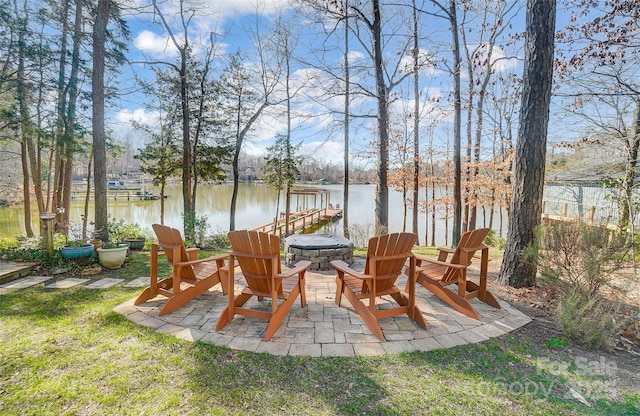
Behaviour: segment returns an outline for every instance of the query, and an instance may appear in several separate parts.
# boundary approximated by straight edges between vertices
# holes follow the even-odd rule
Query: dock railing
[[[327,208],[315,209],[316,208],[303,211],[290,213],[289,225],[288,229],[289,233],[293,233],[311,226],[315,225],[328,218],[336,216],[336,210],[329,212]],[[252,230],[275,234],[281,237],[285,235],[287,227],[286,220],[283,213],[281,217],[274,221],[252,228]]]

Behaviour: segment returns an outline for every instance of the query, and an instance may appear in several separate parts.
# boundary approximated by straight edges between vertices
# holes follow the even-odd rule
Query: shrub
[[[494,247],[500,249],[504,249],[506,246],[506,239],[497,235],[496,231],[494,229],[490,229],[489,232],[485,238],[484,241],[485,244],[491,247]]]
[[[3,259],[33,262],[39,263],[42,268],[49,269],[60,267],[67,267],[74,269],[78,267],[76,263],[74,263],[67,259],[62,258],[60,250],[55,250],[50,255],[47,250],[41,249],[40,238],[29,238],[21,241],[19,246],[15,247],[4,248],[0,250]],[[63,242],[66,237],[60,233]]]
[[[185,234],[191,230],[194,236],[184,235],[186,245],[193,245],[196,247],[204,247],[206,244],[206,238],[209,228],[207,215],[205,215],[198,217],[195,212],[191,212],[182,216],[185,224]]]
[[[127,223],[122,219],[118,220],[113,220],[108,222],[108,228],[109,240],[113,242],[124,242],[128,239],[133,239],[148,238],[149,233],[136,223]]]
[[[208,236],[204,240],[204,247],[209,248],[222,249],[226,249],[230,247],[230,244],[227,231],[218,230],[217,232]]]
[[[559,304],[557,312],[557,321],[566,337],[588,346],[607,349],[612,345],[610,341],[622,328],[624,323],[615,319],[619,311],[619,306],[613,306],[577,287],[573,287],[568,294]]]
[[[349,227],[350,240],[353,242],[354,248],[367,248],[369,239],[374,235],[374,228],[373,224],[350,224]]]
[[[10,249],[14,249],[18,247],[19,245],[18,239],[13,237],[0,237],[0,251]]]
[[[602,286],[610,284],[610,278],[614,272],[622,268],[625,264],[624,258],[628,250],[628,237],[624,234],[610,230],[603,224],[589,224],[580,219],[573,221],[559,221],[544,225],[542,245],[543,249],[538,257],[540,264],[540,271],[543,276],[562,279],[572,286],[593,295],[597,293]]]

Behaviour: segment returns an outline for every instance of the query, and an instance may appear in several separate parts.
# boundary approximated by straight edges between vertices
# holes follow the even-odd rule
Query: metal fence
[[[545,185],[543,196],[543,216],[549,217],[572,218],[583,218],[589,221],[599,223],[606,223],[612,225],[616,225],[618,218],[618,200],[616,190],[612,189],[604,188],[596,184],[569,184],[549,183]],[[640,224],[640,219],[636,217],[634,222],[636,226]]]

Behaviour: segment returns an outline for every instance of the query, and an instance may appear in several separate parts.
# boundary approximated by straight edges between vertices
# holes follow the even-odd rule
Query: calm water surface
[[[276,213],[276,204],[277,192],[268,188],[262,184],[241,184],[239,188],[235,225],[237,229],[257,227],[273,220]],[[229,210],[233,184],[207,184],[199,186],[196,209],[198,216],[206,216],[211,232],[226,232],[229,228]],[[151,224],[160,222],[160,201],[127,201],[124,193],[116,200],[110,196],[108,203],[108,212],[111,218],[136,223],[151,231]],[[350,185],[349,223],[373,230],[374,216],[375,185]],[[0,208],[0,237],[24,235],[24,209],[20,207]],[[168,185],[166,192],[170,197],[165,200],[165,224],[182,230],[182,209],[181,184]],[[389,190],[389,219],[391,232],[402,232],[402,193]],[[330,191],[328,203],[343,205],[343,188],[340,184],[316,187]],[[292,211],[321,204],[319,198],[314,202],[312,197],[305,200],[301,197],[292,196]],[[84,200],[74,200],[71,206],[71,221],[80,222],[84,207]],[[436,245],[445,244],[445,221],[439,218],[436,225]],[[419,236],[421,244],[425,244],[425,218],[422,212],[419,216]],[[342,225],[340,220],[321,231],[342,234]],[[281,195],[279,210],[284,211],[284,195]],[[93,200],[89,208],[89,219],[93,220]],[[158,189],[148,185],[147,191],[158,193]],[[411,218],[407,222],[407,229],[411,231]],[[499,220],[494,219],[494,226],[499,227]],[[35,232],[38,232],[38,223],[34,221]],[[37,211],[33,211],[33,217],[37,218]],[[407,215],[411,217],[410,209]]]

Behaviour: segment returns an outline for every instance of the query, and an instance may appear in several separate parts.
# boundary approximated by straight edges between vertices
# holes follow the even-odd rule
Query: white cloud
[[[350,50],[348,54],[348,60],[350,64],[353,64],[365,58],[365,56],[362,52],[353,50]]]
[[[198,6],[211,12],[219,13],[224,15],[237,13],[241,14],[250,13],[257,11],[267,14],[271,14],[290,6],[292,1],[288,0],[229,0],[225,1],[215,0],[201,0],[197,2]]]
[[[134,121],[138,123],[152,126],[160,124],[158,122],[159,116],[155,113],[146,111],[144,108],[138,108],[133,110],[128,109],[124,109],[115,114],[113,118],[113,122],[109,123],[109,127],[112,131],[111,133],[115,139],[121,140],[125,138],[132,140],[135,147],[142,147],[148,140],[148,134],[132,126]]]
[[[153,32],[147,30],[143,30],[134,38],[134,46],[141,51],[152,54],[156,56],[161,55],[169,55],[173,56],[177,55],[177,50],[168,36],[160,36]]]
[[[115,117],[115,121],[120,125],[125,124],[130,124],[134,121],[139,123],[144,124],[152,125],[157,124],[158,120],[157,114],[147,111],[143,108],[133,109],[133,111],[129,109],[124,109],[117,113]]]
[[[429,52],[428,50],[424,49],[419,49],[418,56],[418,64],[420,68],[419,71],[426,75],[431,75],[435,74],[436,70],[434,63],[435,63],[436,57]],[[414,63],[413,60],[413,56],[407,55],[402,58],[400,64],[400,68],[402,68],[404,73],[409,73],[413,72]]]
[[[321,162],[329,162],[337,164],[341,164],[344,159],[344,144],[334,141],[315,141],[304,143],[300,150],[300,154]]]
[[[513,69],[517,67],[518,63],[518,59],[514,57],[507,58],[505,51],[501,48],[494,46],[492,56],[492,63],[494,67],[497,72],[505,72]]]
[[[518,61],[516,57],[508,57],[504,50],[498,46],[494,45],[491,52],[491,56],[490,60],[492,71],[497,73],[509,71],[517,67]],[[472,46],[475,56],[475,60],[477,64],[485,62],[489,50],[488,45],[484,44]]]

